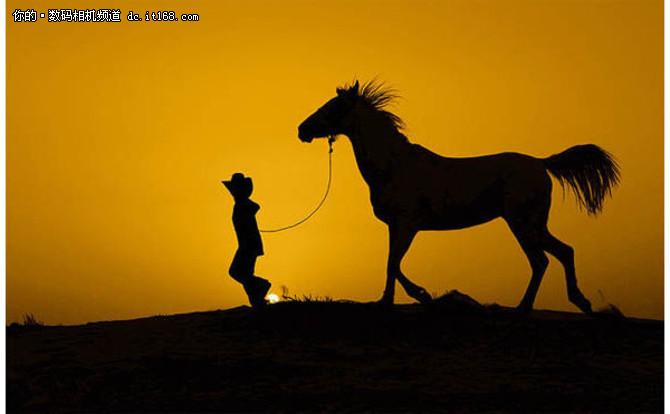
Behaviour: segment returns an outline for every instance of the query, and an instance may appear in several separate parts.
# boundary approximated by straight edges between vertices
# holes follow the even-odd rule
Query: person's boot
[[[270,289],[271,285],[271,283],[267,280],[257,277],[257,281],[258,285],[259,293],[258,293],[261,298],[265,299]]]
[[[245,290],[249,298],[249,300],[253,308],[262,308],[266,306],[267,302],[265,298],[271,286],[270,282],[264,279],[255,276],[244,285]]]
[[[252,279],[243,284],[245,292],[248,296],[249,302],[253,308],[256,308],[263,305],[257,300],[257,293],[256,295],[257,290],[255,281]]]

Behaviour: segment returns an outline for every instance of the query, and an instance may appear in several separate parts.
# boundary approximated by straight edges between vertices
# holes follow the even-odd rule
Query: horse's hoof
[[[377,304],[387,306],[392,306],[394,303],[394,299],[389,297],[383,296],[381,299],[376,302]]]
[[[590,301],[584,297],[582,293],[578,291],[569,293],[569,300],[580,309],[583,313],[587,314],[591,314],[593,313]]]
[[[415,295],[413,297],[422,304],[426,305],[431,304],[433,303],[433,299],[431,295],[424,289],[420,289],[420,291]]]
[[[520,304],[515,308],[517,312],[518,312],[525,315],[529,314],[532,310],[532,305]]]
[[[587,300],[585,304],[583,304],[580,306],[578,306],[582,312],[588,315],[592,315],[593,313],[591,305],[589,301]]]

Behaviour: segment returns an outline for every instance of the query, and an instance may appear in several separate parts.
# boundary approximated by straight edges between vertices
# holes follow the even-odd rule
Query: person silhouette
[[[252,179],[239,172],[232,175],[231,180],[222,182],[234,198],[235,202],[232,219],[238,242],[238,249],[230,266],[229,273],[232,278],[243,285],[252,307],[257,308],[264,307],[267,303],[265,297],[271,286],[269,281],[254,275],[256,261],[258,256],[264,255],[263,246],[255,215],[261,207],[249,198],[253,191],[253,184]]]

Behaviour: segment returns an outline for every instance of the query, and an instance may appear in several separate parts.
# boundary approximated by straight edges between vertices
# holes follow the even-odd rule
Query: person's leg
[[[269,288],[269,282],[265,281],[268,285],[267,289],[262,288],[264,279],[259,278],[253,275],[257,256],[244,250],[238,250],[231,264],[229,271],[230,276],[237,281],[242,284],[252,306],[258,307],[263,305],[265,294]]]
[[[261,299],[264,299],[268,292],[272,284],[267,280],[256,275],[255,274],[255,267],[257,256],[255,256],[253,262],[251,270],[253,282],[251,282],[257,290],[256,293]]]
[[[236,280],[243,284],[245,291],[249,299],[250,304],[254,307],[261,307],[266,304],[265,297],[270,287],[270,283],[264,279],[253,275],[257,258],[256,254],[248,252],[243,250],[239,250],[234,261],[235,265],[235,273],[238,277]]]
[[[252,276],[255,265],[255,256],[251,256],[243,250],[237,250],[229,269],[229,275],[235,280],[243,285],[247,284]]]
[[[272,284],[267,280],[263,278],[256,276],[252,276],[253,284],[255,291],[255,295],[260,299],[264,299],[268,292]]]

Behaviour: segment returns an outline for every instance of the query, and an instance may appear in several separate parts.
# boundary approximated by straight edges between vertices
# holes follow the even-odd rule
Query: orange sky
[[[123,23],[12,23],[11,11],[28,7],[45,12],[55,3],[7,1],[7,322],[31,312],[47,323],[67,324],[232,307],[246,303],[244,292],[226,273],[237,244],[230,219],[233,202],[219,182],[238,170],[254,177],[261,228],[290,224],[312,209],[323,193],[327,172],[325,141],[303,144],[297,138],[297,125],[335,93],[334,88],[356,77],[365,80],[378,76],[404,95],[393,109],[407,122],[407,137],[445,156],[470,156],[511,150],[544,157],[580,143],[597,143],[614,154],[622,165],[622,183],[596,220],[577,209],[574,197],[556,186],[549,226],[555,235],[575,247],[578,281],[596,307],[603,304],[598,291],[629,316],[663,318],[663,3],[659,1],[315,1],[210,1],[118,1]],[[333,192],[321,212],[310,222],[289,232],[264,236],[266,255],[258,261],[257,273],[294,293],[366,301],[379,299],[384,287],[387,246],[385,226],[374,218],[365,185],[355,165],[350,144],[344,138],[335,143]],[[531,276],[526,259],[502,219],[485,225],[460,231],[420,233],[404,261],[405,274],[432,293],[456,288],[480,301],[516,306]],[[539,308],[577,310],[567,301],[562,266],[552,258],[535,305]],[[126,22],[128,11],[164,10],[200,14],[199,22]],[[58,8],[95,8],[97,3],[65,1]],[[397,302],[409,300],[398,288]]]

